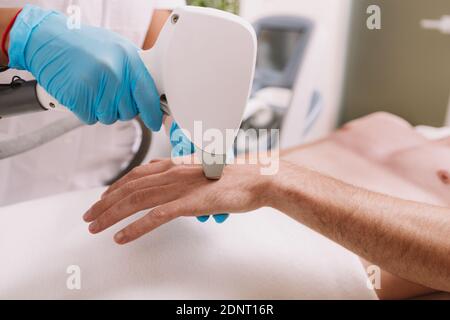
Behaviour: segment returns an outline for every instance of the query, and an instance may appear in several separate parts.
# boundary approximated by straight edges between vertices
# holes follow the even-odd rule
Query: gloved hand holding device
[[[172,157],[177,158],[175,157],[180,157],[190,155],[196,152],[195,146],[193,144],[183,133],[179,127],[176,122],[173,122],[170,129],[170,139],[172,147],[173,147],[172,152]],[[214,220],[218,223],[224,223],[228,218],[230,214],[218,214],[213,216]],[[204,222],[208,221],[210,216],[201,216],[196,218],[201,222],[205,223]]]
[[[152,78],[139,56],[139,49],[133,43],[117,34],[107,30],[83,25],[78,29],[70,28],[65,16],[55,11],[45,10],[35,6],[27,5],[17,17],[10,33],[9,52],[9,67],[31,72],[41,86],[51,95],[77,115],[84,123],[91,124],[98,122],[111,124],[119,120],[129,120],[140,114],[146,125],[155,132],[160,129],[162,122],[162,113],[160,109],[160,99]]]
[[[252,82],[256,58],[256,35],[250,24],[241,18],[222,11],[193,7],[177,8],[165,25],[154,48],[148,51],[139,51],[132,43],[113,33],[102,29],[84,26],[77,29],[71,28],[66,18],[57,12],[44,10],[28,5],[18,16],[11,30],[9,51],[11,68],[28,70],[34,75],[42,88],[38,86],[37,95],[39,101],[45,101],[44,105],[53,108],[60,104],[65,105],[85,122],[91,124],[98,121],[107,124],[120,120],[128,120],[140,113],[149,128],[157,130],[161,127],[163,113],[176,119],[183,129],[193,133],[195,125],[201,118],[203,130],[215,130],[228,140],[216,149],[201,149],[202,168],[206,177],[212,180],[220,179],[225,165],[226,151],[232,147],[228,130],[233,130],[234,136],[241,122],[243,111],[247,102]],[[172,141],[176,150],[179,144],[186,144],[188,154],[195,150],[190,140],[184,139]],[[224,50],[222,38],[234,38],[237,46],[231,50]],[[8,102],[14,101],[15,88],[9,88],[6,96]],[[203,139],[194,134],[194,146],[203,146]],[[224,222],[228,214],[214,216],[217,222]],[[179,59],[181,51],[186,59]],[[197,52],[205,52],[205,56],[199,56]],[[213,32],[208,26],[215,25]],[[192,78],[196,73],[203,76]],[[50,95],[57,100],[51,102]],[[171,132],[177,131],[177,124]],[[155,82],[150,74],[155,75]],[[206,221],[208,216],[200,219]]]

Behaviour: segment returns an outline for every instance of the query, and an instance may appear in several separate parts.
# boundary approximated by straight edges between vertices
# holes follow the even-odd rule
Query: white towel
[[[201,224],[193,218],[182,218],[162,227],[128,246],[117,246],[111,238],[119,226],[97,236],[90,235],[81,217],[85,210],[99,197],[101,190],[87,191],[62,195],[0,209],[1,224],[0,241],[1,264],[0,271],[0,298],[59,299],[376,299],[375,293],[367,288],[365,272],[358,257],[298,223],[272,209],[262,209],[252,213],[232,216],[224,225],[218,225],[212,222]],[[81,281],[81,290],[68,290],[67,279],[72,276]],[[81,272],[70,275],[66,273],[69,266],[79,267]]]

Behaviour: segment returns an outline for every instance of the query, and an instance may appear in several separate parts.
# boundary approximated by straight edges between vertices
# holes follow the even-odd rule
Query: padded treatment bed
[[[0,208],[2,227],[0,235],[0,248],[2,264],[0,271],[0,299],[26,298],[31,299],[273,299],[376,299],[375,293],[367,288],[365,271],[358,257],[286,216],[266,207],[250,214],[234,216],[221,226],[214,223],[201,224],[193,218],[181,218],[126,246],[117,246],[111,238],[120,225],[97,236],[90,235],[81,217],[84,212],[100,195],[102,190],[97,189],[61,195],[7,207]],[[81,267],[81,290],[68,290],[66,284],[70,274],[66,273],[68,267],[73,265]]]

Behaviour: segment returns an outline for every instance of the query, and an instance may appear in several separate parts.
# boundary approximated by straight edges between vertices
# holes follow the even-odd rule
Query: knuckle
[[[161,171],[167,171],[174,167],[176,165],[170,160],[172,159],[168,159],[161,161],[155,164],[158,166],[160,166]]]
[[[138,188],[138,184],[134,179],[133,181],[129,181],[125,183],[121,189],[122,189],[122,194],[127,195],[125,194],[129,194],[137,190]]]
[[[137,168],[132,169],[128,175],[129,178],[137,178],[139,175],[140,171],[139,167],[135,167]]]
[[[166,214],[164,210],[160,208],[155,208],[152,212],[152,213],[147,215],[147,217],[149,220],[150,221],[154,221],[158,223],[159,223],[165,220],[166,216]]]
[[[141,203],[147,200],[148,196],[146,192],[144,191],[136,191],[138,192],[134,192],[130,197],[130,202],[133,204]]]
[[[114,49],[115,51],[123,56],[131,56],[129,55],[133,53],[130,49],[130,46],[125,42],[121,41],[122,42],[118,42],[114,43]]]
[[[166,161],[165,159],[164,166],[165,164],[165,168],[169,169],[174,167],[177,165],[171,160],[173,159],[167,159]]]
[[[93,58],[89,66],[85,72],[87,74],[88,70],[95,71],[97,75],[96,79],[98,80],[105,76],[108,81],[114,83],[122,81],[121,67],[121,63],[116,59],[109,60],[102,56]],[[92,73],[87,75],[92,78]]]
[[[109,82],[115,85],[118,85],[122,80],[122,76],[119,70],[114,69],[114,67],[110,65],[106,64],[105,64],[104,68],[105,68],[104,70],[107,76]]]
[[[173,175],[179,176],[183,176],[185,175],[187,171],[185,166],[183,165],[179,165],[175,166],[174,164],[169,170],[170,174]]]

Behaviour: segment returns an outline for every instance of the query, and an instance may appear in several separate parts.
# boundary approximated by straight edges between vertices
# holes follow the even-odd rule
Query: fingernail
[[[83,216],[83,220],[87,222],[88,222],[91,214],[90,210],[86,212]]]
[[[116,243],[120,244],[124,244],[126,241],[125,234],[122,232],[117,233],[114,237],[114,241],[115,239]]]
[[[201,217],[197,217],[198,221],[201,221],[199,222],[204,223],[208,221],[210,217],[211,216],[199,216]]]
[[[89,231],[92,233],[96,233],[98,230],[98,223],[95,221],[89,225]]]
[[[223,223],[228,219],[229,215],[230,214],[217,214],[219,215],[214,215],[213,217],[216,222],[216,223],[221,224]]]

